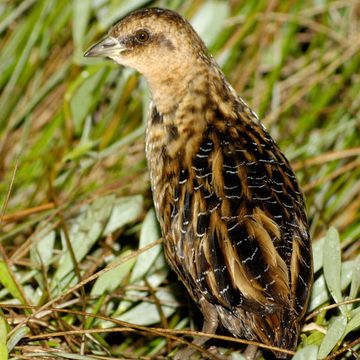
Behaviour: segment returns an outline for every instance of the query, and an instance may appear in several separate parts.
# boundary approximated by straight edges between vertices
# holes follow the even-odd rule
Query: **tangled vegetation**
[[[190,20],[222,67],[229,81],[258,114],[291,162],[305,193],[311,227],[315,265],[315,281],[300,344],[294,359],[334,359],[359,358],[360,298],[360,0],[292,0],[226,1],[204,0],[190,1],[168,0],[158,1],[92,0],[70,1],[48,0],[0,1],[0,338],[0,359],[160,359],[174,353],[201,325],[197,311],[164,261],[159,231],[154,213],[144,152],[144,132],[149,96],[145,81],[136,73],[105,60],[83,59],[83,51],[106,32],[113,23],[131,10],[143,6],[160,6],[175,9]],[[225,331],[210,342],[235,359],[241,359],[242,340],[231,339]]]

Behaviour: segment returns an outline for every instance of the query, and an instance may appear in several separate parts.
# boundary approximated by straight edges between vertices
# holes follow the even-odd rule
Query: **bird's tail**
[[[297,346],[299,333],[299,326],[298,319],[285,310],[272,314],[262,316],[260,322],[262,326],[265,331],[258,333],[259,338],[258,340],[268,345],[280,348],[287,350],[295,350]],[[274,355],[279,359],[290,359],[291,355],[284,352],[277,351],[273,351]]]

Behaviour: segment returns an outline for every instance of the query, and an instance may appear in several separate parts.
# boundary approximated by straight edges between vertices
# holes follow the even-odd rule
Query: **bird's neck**
[[[236,118],[235,109],[235,104],[238,100],[236,93],[224,79],[222,72],[216,67],[209,67],[208,65],[203,68],[191,69],[180,78],[175,74],[170,74],[166,80],[149,81],[152,92],[154,106],[161,120],[154,121],[150,116],[148,127],[148,141],[154,144],[156,141],[157,152],[174,159],[181,155],[187,162],[188,155],[192,157],[192,150],[200,146],[204,133],[210,125],[221,126],[226,126]]]
[[[236,93],[225,80],[221,71],[214,63],[212,66],[200,59],[197,63],[184,63],[178,64],[177,67],[172,64],[172,70],[161,73],[156,73],[147,77],[151,90],[153,99],[158,111],[163,115],[173,115],[178,118],[180,113],[185,112],[193,113],[200,112],[203,114],[205,110],[215,106],[230,106],[237,98]]]

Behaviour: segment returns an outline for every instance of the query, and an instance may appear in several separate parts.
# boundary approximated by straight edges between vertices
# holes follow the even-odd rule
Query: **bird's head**
[[[85,56],[90,57],[95,57],[100,56],[107,57],[122,65],[131,67],[137,70],[144,75],[151,84],[152,80],[165,80],[176,72],[181,75],[188,65],[194,66],[197,61],[204,61],[207,57],[207,50],[202,41],[187,21],[178,14],[172,11],[158,8],[149,8],[136,11],[126,16],[110,29],[108,36],[92,46],[86,51]]]

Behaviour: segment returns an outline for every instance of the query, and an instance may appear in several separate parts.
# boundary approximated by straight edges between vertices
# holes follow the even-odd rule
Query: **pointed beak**
[[[109,57],[113,56],[118,55],[124,50],[125,50],[124,46],[121,45],[117,39],[112,37],[108,36],[91,46],[84,54],[85,57]]]

